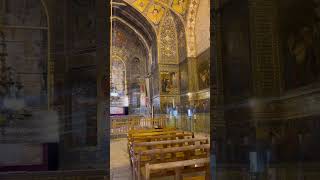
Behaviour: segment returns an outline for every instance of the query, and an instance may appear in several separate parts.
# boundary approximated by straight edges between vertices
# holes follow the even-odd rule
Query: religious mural
[[[176,72],[162,72],[160,73],[161,89],[161,94],[177,94],[178,92],[178,73]]]
[[[134,2],[133,1],[133,6],[139,10],[139,11],[143,12],[145,10],[149,3],[149,0],[138,0]]]
[[[187,0],[173,0],[172,7],[175,11],[181,14],[184,14],[186,11],[188,3]]]
[[[201,90],[206,89],[210,87],[210,59],[209,51],[206,51],[208,52],[204,55],[199,57],[198,62],[198,74],[199,90]]]
[[[286,0],[280,2],[279,15],[279,22],[281,49],[280,53],[283,60],[283,67],[285,86],[285,90],[293,89],[313,83],[319,80],[320,76],[320,10],[320,2],[316,0],[308,0],[304,1],[294,0]],[[282,11],[283,7],[287,9],[286,11]]]
[[[153,23],[158,24],[159,24],[159,23],[164,15],[165,11],[165,8],[159,5],[153,4],[155,5],[153,5],[148,9],[147,16]]]

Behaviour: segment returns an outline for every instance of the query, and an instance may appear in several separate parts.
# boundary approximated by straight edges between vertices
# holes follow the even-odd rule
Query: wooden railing
[[[111,137],[121,137],[127,134],[128,131],[132,129],[145,129],[157,127],[165,128],[174,126],[179,129],[187,131],[193,131],[191,132],[210,134],[210,113],[200,113],[195,116],[191,118],[185,116],[178,116],[173,119],[166,116],[162,116],[151,118],[140,116],[125,116],[111,117]]]
[[[129,130],[144,129],[152,128],[157,127],[165,128],[166,126],[166,118],[160,117],[154,118],[150,118],[139,116],[120,116],[118,117],[111,117],[111,136],[114,137],[120,137],[127,134]]]

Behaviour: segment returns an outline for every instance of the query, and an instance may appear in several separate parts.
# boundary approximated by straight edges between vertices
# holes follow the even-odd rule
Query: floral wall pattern
[[[170,12],[168,12],[164,20],[161,24],[160,26],[159,39],[159,64],[178,64],[178,56],[177,45],[178,45],[177,41],[177,37],[176,26],[173,18]]]

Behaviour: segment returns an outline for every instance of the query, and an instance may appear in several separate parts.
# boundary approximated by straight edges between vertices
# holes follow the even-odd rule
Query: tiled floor
[[[111,140],[110,149],[110,160],[111,158],[110,164],[111,168],[111,172],[110,177],[111,175],[111,180],[130,180],[132,179],[131,174],[131,169],[130,165],[129,156],[127,152],[127,140],[126,138],[122,138],[120,139],[115,139]]]

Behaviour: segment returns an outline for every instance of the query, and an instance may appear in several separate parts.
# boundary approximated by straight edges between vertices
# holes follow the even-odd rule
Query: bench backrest
[[[136,129],[130,130],[129,129],[128,134],[138,133],[149,132],[158,132],[167,131],[178,130],[175,128],[164,128],[162,129]]]
[[[173,140],[161,141],[143,142],[134,142],[132,143],[132,147],[130,150],[130,154],[136,154],[141,151],[155,149],[163,148],[176,147],[186,146],[195,145],[200,144],[198,145],[205,144],[209,144],[209,139],[207,138],[191,138],[189,139],[181,139]]]
[[[131,144],[135,142],[144,142],[159,141],[170,140],[181,139],[190,138],[194,138],[194,134],[192,133],[179,133],[175,132],[175,133],[162,134],[158,135],[143,136],[131,137],[129,138],[128,136],[128,143]]]
[[[143,166],[147,163],[151,164],[156,163],[167,162],[171,162],[181,160],[185,160],[199,158],[204,158],[209,157],[210,151],[210,144],[203,144],[199,145],[194,145],[178,147],[172,147],[168,148],[158,149],[147,150],[139,152],[138,153],[134,158],[137,163],[138,168],[139,167]]]

